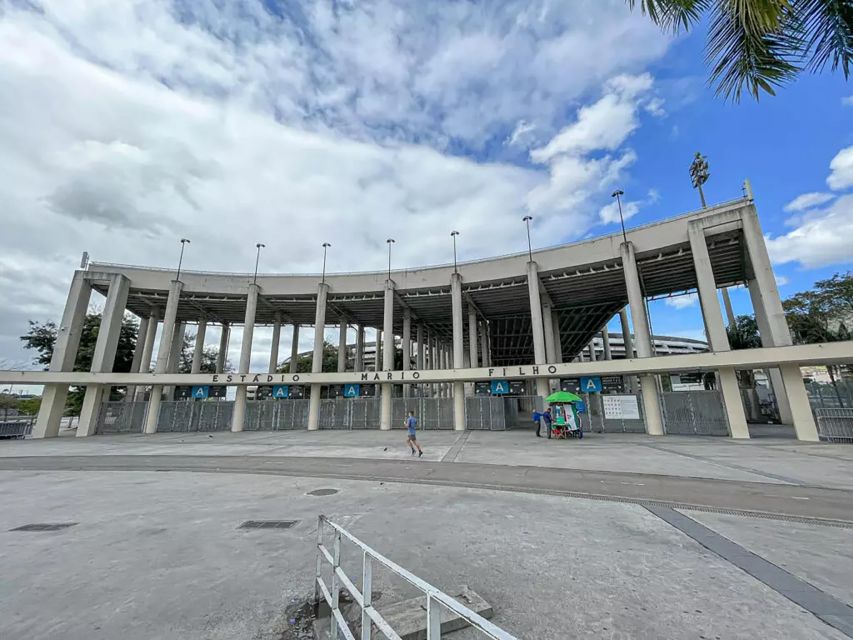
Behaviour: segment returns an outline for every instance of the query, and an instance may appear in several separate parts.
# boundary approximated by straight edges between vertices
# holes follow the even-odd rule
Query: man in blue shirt
[[[407,429],[407,437],[406,441],[411,450],[411,454],[414,455],[417,448],[418,456],[419,457],[423,456],[423,452],[416,438],[416,433],[417,419],[415,418],[414,411],[410,411],[405,421],[405,425]]]

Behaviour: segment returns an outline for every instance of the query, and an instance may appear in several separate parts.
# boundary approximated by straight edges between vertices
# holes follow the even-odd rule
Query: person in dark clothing
[[[541,437],[540,432],[541,427],[544,425],[546,432],[547,438],[550,439],[551,435],[552,417],[550,407],[544,413],[540,414],[535,414],[541,416],[537,423],[536,437]]]

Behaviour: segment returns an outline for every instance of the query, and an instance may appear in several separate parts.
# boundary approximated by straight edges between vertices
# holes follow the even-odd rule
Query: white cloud
[[[698,295],[695,293],[685,294],[685,295],[669,297],[664,299],[665,304],[668,306],[679,310],[695,306],[698,301]]]
[[[778,286],[783,286],[789,284],[789,279],[785,276],[776,274],[776,279],[775,277]]]
[[[848,97],[843,97],[841,100],[843,106],[853,106],[853,96],[846,96]]]
[[[512,132],[504,142],[509,146],[527,146],[533,139],[532,133],[537,129],[535,125],[524,120],[520,120],[516,125]]]
[[[818,192],[810,192],[799,196],[784,206],[784,211],[789,212],[800,212],[826,203],[834,198],[833,194]]]
[[[603,224],[620,223],[618,204],[615,200],[599,210],[599,219]],[[623,219],[627,220],[639,212],[640,207],[638,201],[628,201],[623,203],[622,208]]]
[[[800,226],[786,234],[775,238],[770,237],[766,239],[769,253],[774,263],[781,264],[796,261],[808,268],[813,268],[836,264],[853,263],[853,245],[850,240],[853,236],[853,194],[840,197],[825,209],[812,211],[801,220]]]
[[[831,189],[838,190],[853,186],[853,146],[840,150],[830,163],[830,168],[831,172],[827,179],[827,184]]]
[[[172,266],[181,235],[193,240],[183,263],[190,269],[251,270],[256,242],[265,241],[261,271],[307,272],[320,270],[320,242],[331,241],[330,271],[382,268],[386,235],[396,237],[399,266],[447,261],[450,253],[444,228],[460,229],[460,257],[480,257],[523,248],[517,233],[521,209],[535,213],[538,236],[549,240],[583,236],[594,223],[601,200],[637,158],[621,145],[638,125],[637,112],[649,97],[651,78],[642,69],[665,52],[669,42],[647,19],[615,0],[584,4],[517,1],[487,5],[377,2],[284,4],[285,16],[269,12],[262,3],[185,2],[178,9],[168,0],[34,0],[5,9],[0,26],[0,163],[4,246],[9,247],[0,263],[0,296],[17,303],[0,317],[0,357],[20,357],[19,340],[28,318],[56,319],[64,301],[68,280],[84,249],[101,261]],[[612,101],[623,132],[612,138],[593,131],[606,123],[585,121],[590,140],[578,144],[598,156],[556,154],[540,166],[500,164],[481,151],[489,142],[535,135],[546,141],[564,125],[566,104],[596,111],[589,98]]]

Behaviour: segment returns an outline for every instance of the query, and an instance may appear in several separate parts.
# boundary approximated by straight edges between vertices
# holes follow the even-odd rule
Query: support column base
[[[152,386],[145,422],[144,433],[149,434],[153,434],[157,432],[163,387],[159,385]]]
[[[64,413],[68,390],[68,386],[54,385],[45,385],[39,412],[32,433],[32,438],[50,438],[58,435],[62,417]]]
[[[307,427],[308,431],[314,431],[319,430],[319,417],[321,394],[321,385],[317,384],[312,384],[310,387],[310,397],[308,421]]]
[[[640,387],[643,399],[644,421],[647,435],[660,436],[664,435],[664,429],[662,416],[659,401],[658,391],[655,376],[651,375],[640,376]]]
[[[87,385],[86,391],[81,409],[80,417],[76,434],[77,437],[86,437],[95,434],[98,419],[105,388],[103,385]]]
[[[466,408],[464,383],[460,382],[453,382],[454,414],[454,430],[459,431],[464,431],[466,428]]]
[[[745,413],[735,370],[732,367],[718,370],[718,376],[729,427],[729,435],[736,439],[749,439],[749,432]]]
[[[392,412],[392,400],[393,386],[390,384],[382,384],[381,387],[380,423],[380,430],[391,430]]]
[[[238,386],[236,392],[235,401],[232,412],[231,431],[234,432],[240,432],[244,431],[247,396],[247,388],[244,386]]]
[[[782,364],[779,368],[792,415],[793,424],[798,440],[814,442],[819,442],[819,437],[816,425],[802,377],[800,367],[796,364]]]

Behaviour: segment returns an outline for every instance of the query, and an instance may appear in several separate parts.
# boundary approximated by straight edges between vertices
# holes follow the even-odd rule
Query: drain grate
[[[250,520],[242,523],[238,528],[241,529],[289,529],[296,525],[299,521],[283,520]]]
[[[323,496],[334,495],[340,491],[336,489],[326,488],[324,489],[319,489],[308,492],[307,496],[308,495],[315,496]]]
[[[37,532],[56,531],[68,528],[76,525],[78,523],[34,523],[28,524],[9,530],[11,531],[30,532]]]

